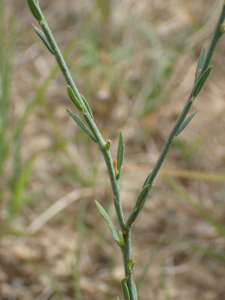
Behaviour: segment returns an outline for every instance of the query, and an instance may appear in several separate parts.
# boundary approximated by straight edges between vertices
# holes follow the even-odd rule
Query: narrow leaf
[[[54,55],[54,53],[44,33],[39,29],[33,25],[32,25],[35,32],[41,39],[49,51]]]
[[[124,246],[124,242],[123,235],[121,231],[119,231],[119,235],[120,245],[123,246]]]
[[[68,85],[67,90],[69,96],[71,100],[77,108],[79,111],[83,112],[83,108],[81,104],[74,93],[71,87]]]
[[[127,226],[131,227],[134,222],[138,216],[149,194],[151,187],[150,183],[149,185],[146,185],[141,191],[137,198],[136,203],[126,222],[126,226]]]
[[[137,198],[135,206],[135,211],[139,211],[142,207],[146,200],[148,196],[150,188],[150,184],[148,185],[146,185],[141,191]]]
[[[197,80],[198,73],[201,68],[202,70],[202,68],[204,64],[205,58],[206,56],[207,44],[205,44],[202,49],[199,57],[198,64],[196,70],[196,78]]]
[[[138,300],[137,289],[136,288],[136,284],[134,282],[134,292],[135,300]]]
[[[198,111],[200,109],[198,109],[194,111],[183,123],[178,130],[176,134],[177,137],[186,127],[190,122],[195,115]]]
[[[198,80],[192,94],[193,99],[194,97],[195,99],[198,94],[199,94],[203,87],[211,72],[213,66],[210,66],[201,76]]]
[[[125,278],[121,281],[121,285],[123,294],[125,300],[130,300],[130,296],[128,288],[126,283],[129,277],[129,276]]]
[[[151,172],[147,177],[143,185],[142,189],[146,186],[149,179],[151,175]]]
[[[85,105],[85,106],[89,113],[92,118],[93,120],[94,118],[92,112],[88,103],[82,94],[80,94]]]
[[[67,111],[74,120],[81,128],[96,144],[97,142],[97,141],[95,137],[94,136],[83,122],[73,113],[69,110],[67,108]]]
[[[40,9],[39,4],[37,0],[27,0],[29,7],[33,15],[39,23],[42,19],[42,14]]]
[[[124,148],[125,150],[124,144],[124,140],[122,132],[122,130],[120,130],[118,146],[117,157],[117,166],[118,172],[117,179],[119,179],[121,174],[123,162],[124,156]]]
[[[112,233],[112,235],[115,241],[119,244],[120,244],[119,238],[117,233],[115,229],[113,224],[108,215],[102,206],[96,201],[95,202],[97,207],[99,211],[99,212],[104,219],[105,219]]]

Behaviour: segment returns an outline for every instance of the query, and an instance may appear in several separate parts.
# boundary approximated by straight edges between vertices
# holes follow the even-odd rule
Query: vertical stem
[[[117,180],[116,181],[116,177],[113,165],[112,158],[110,150],[108,150],[105,148],[102,149],[100,148],[104,157],[108,172],[110,179],[111,185],[115,199],[114,197],[114,204],[117,215],[118,220],[120,225],[121,231],[123,231],[127,228],[125,228],[125,223],[123,214],[121,201],[120,194],[119,184]]]
[[[127,288],[128,286],[130,296],[130,300],[135,300],[134,287],[134,277],[129,267],[130,258],[132,257],[131,244],[131,228],[127,228],[124,232],[123,230],[124,247],[123,252],[123,259],[124,263],[125,275],[127,277],[129,276],[127,283]]]

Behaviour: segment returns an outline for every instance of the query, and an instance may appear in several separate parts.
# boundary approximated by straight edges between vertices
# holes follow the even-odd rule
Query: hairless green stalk
[[[194,112],[185,120],[190,110],[194,100],[203,87],[213,67],[209,66],[218,41],[225,31],[225,27],[223,23],[225,19],[225,1],[224,1],[221,14],[217,23],[209,49],[206,55],[206,44],[202,49],[196,71],[195,78],[195,82],[189,97],[183,109],[169,135],[158,159],[152,171],[148,176],[139,194],[134,207],[126,221],[124,219],[120,195],[119,182],[122,169],[124,153],[124,143],[122,131],[120,131],[118,148],[117,159],[112,160],[110,149],[111,144],[110,140],[106,141],[103,138],[95,123],[91,110],[85,98],[79,92],[71,76],[66,64],[40,8],[37,0],[27,0],[30,9],[42,28],[43,32],[34,26],[34,30],[44,43],[49,51],[53,54],[68,85],[67,91],[71,100],[82,114],[88,126],[87,126],[72,112],[67,110],[70,115],[81,128],[99,147],[104,157],[111,183],[112,189],[114,196],[114,204],[119,224],[121,230],[118,235],[108,215],[101,205],[96,201],[97,207],[100,213],[106,220],[111,231],[113,237],[123,253],[123,257],[125,273],[125,277],[121,282],[124,300],[138,300],[134,279],[134,262],[132,257],[131,244],[131,229],[133,224],[143,207],[151,189],[155,178],[165,159],[174,140],[184,129],[198,111]]]

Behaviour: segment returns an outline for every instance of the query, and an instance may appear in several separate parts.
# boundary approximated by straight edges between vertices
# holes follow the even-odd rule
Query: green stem
[[[122,232],[126,231],[125,223],[122,208],[119,185],[118,181],[117,181],[113,165],[112,158],[110,150],[105,147],[106,143],[103,138],[96,125],[88,112],[86,107],[80,94],[74,82],[66,64],[60,51],[55,40],[47,23],[42,13],[41,12],[42,20],[40,23],[43,31],[52,49],[57,62],[65,79],[67,83],[72,89],[83,108],[84,112],[84,117],[89,127],[96,138],[100,149],[104,157],[107,168],[109,175],[112,188],[114,196],[114,204],[117,216]],[[128,265],[131,257],[131,248],[130,231],[129,229],[127,237],[124,241],[124,246],[123,253],[125,261],[124,263],[125,273],[127,275],[129,271]],[[133,284],[133,276],[130,276],[128,282],[128,286],[130,294],[131,300],[135,300],[134,295]]]
[[[152,186],[153,182],[167,155],[169,150],[172,145],[173,141],[178,129],[179,129],[186,117],[193,103],[192,94],[192,91],[191,93],[181,113],[171,131],[167,139],[160,155],[147,181],[146,180],[146,185],[149,184]],[[216,47],[218,42],[222,35],[221,34],[221,27],[223,24],[225,17],[225,4],[224,2],[223,7],[220,16],[215,29],[209,49],[207,53],[205,61],[202,69],[201,74],[207,69],[209,65]],[[192,90],[193,92],[194,86]],[[196,83],[194,84],[197,84],[197,80]]]
[[[224,2],[221,13],[216,26],[214,32],[209,48],[208,52],[207,53],[206,60],[205,58],[204,64],[201,71],[200,75],[204,73],[204,71],[208,68],[211,61],[213,55],[215,51],[216,45],[217,47],[218,42],[222,35],[221,35],[220,31],[222,26],[225,19],[225,2]],[[200,76],[199,77],[200,79]]]
[[[190,94],[189,98],[184,107],[176,122],[171,131],[166,141],[158,159],[151,173],[151,174],[146,182],[146,185],[150,184],[151,187],[153,184],[153,182],[158,173],[158,172],[162,165],[167,155],[170,148],[171,147],[177,132],[181,125],[185,119],[193,103],[193,101]]]
[[[42,20],[40,23],[41,26],[45,35],[49,42],[53,51],[57,62],[65,79],[67,83],[71,87],[82,106],[85,113],[85,118],[92,132],[96,138],[100,147],[103,147],[105,144],[105,142],[96,126],[91,117],[90,117],[86,107],[74,82],[66,64],[60,51],[55,40],[47,23],[43,15],[42,16]]]
[[[129,291],[130,296],[130,300],[135,300],[134,287],[134,277],[129,267],[130,258],[132,257],[131,244],[131,228],[127,228],[127,229],[123,231],[124,246],[123,253],[123,259],[124,263],[125,275],[127,277],[129,276],[127,283],[127,284]]]
[[[119,185],[117,179],[116,181],[116,177],[113,165],[111,153],[109,149],[108,150],[105,148],[101,149],[100,147],[102,153],[104,157],[108,172],[109,175],[112,188],[115,199],[114,200],[114,204],[117,214],[117,215],[121,230],[123,231],[126,229],[123,215],[122,206],[121,202]]]

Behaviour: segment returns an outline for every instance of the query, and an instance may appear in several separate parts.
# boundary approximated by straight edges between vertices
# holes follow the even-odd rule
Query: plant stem
[[[110,150],[107,150],[106,148],[102,148],[101,151],[104,157],[107,168],[109,175],[112,188],[114,196],[114,204],[117,214],[118,220],[120,225],[121,231],[123,231],[127,228],[125,228],[125,224],[123,214],[121,202],[119,185],[118,180],[117,182],[116,177],[113,165],[112,158]]]
[[[131,228],[128,228],[124,231],[123,232],[124,244],[123,257],[125,273],[125,276],[128,277],[127,285],[129,290],[130,298],[130,300],[135,300],[134,287],[134,277],[129,267],[130,258],[132,257],[131,248]]]
[[[106,148],[106,143],[98,129],[94,121],[89,114],[77,88],[74,82],[66,64],[60,51],[55,40],[47,23],[42,13],[42,21],[39,22],[45,35],[52,49],[57,62],[65,79],[67,83],[72,89],[83,108],[84,112],[84,117],[89,127],[96,138],[97,142],[102,153],[104,157],[110,179],[112,189],[114,196],[114,204],[116,212],[120,227],[122,232],[127,232],[127,235],[124,239],[124,249],[122,250],[123,254],[124,262],[124,267],[126,276],[130,275],[129,270],[128,264],[131,257],[131,247],[130,230],[126,230],[121,201],[119,185],[117,180],[113,165],[112,158],[110,150]],[[133,276],[129,276],[128,282],[127,283],[130,294],[130,300],[135,300],[133,287],[134,283],[133,280]]]
[[[218,42],[222,35],[220,33],[221,28],[225,19],[225,3],[224,1],[221,13],[216,26],[214,32],[209,48],[204,64],[201,71],[200,75],[204,73],[204,71],[208,68],[215,50],[216,46],[217,46]]]
[[[83,115],[90,129],[97,141],[99,147],[104,157],[110,179],[112,189],[114,196],[114,204],[118,220],[123,236],[124,243],[122,249],[125,273],[125,276],[128,277],[127,283],[128,291],[129,289],[130,300],[136,300],[134,290],[134,277],[130,262],[132,257],[131,244],[131,231],[132,221],[129,225],[129,222],[125,223],[123,213],[120,195],[119,181],[117,180],[110,150],[110,141],[106,143],[87,109],[83,100],[74,82],[56,42],[46,21],[41,11],[34,12],[37,6],[37,0],[28,0],[28,3],[34,14],[38,20],[54,54],[55,58],[67,83],[72,89],[76,97],[80,103],[84,111]],[[148,193],[165,159],[177,133],[184,121],[193,104],[194,98],[192,94],[197,83],[202,74],[206,71],[209,66],[211,60],[217,44],[223,32],[221,30],[225,17],[225,1],[224,1],[222,10],[214,32],[214,34],[200,74],[194,85],[189,97],[183,109],[171,131],[167,139],[159,157],[152,171],[145,182],[145,186],[149,185]],[[131,213],[131,222],[134,214]],[[140,209],[141,210],[143,208],[143,204]]]
[[[167,155],[169,150],[172,145],[173,141],[178,130],[182,124],[186,117],[193,103],[192,94],[193,91],[196,84],[197,84],[198,80],[197,80],[184,107],[176,122],[171,131],[166,141],[159,157],[147,181],[146,180],[146,184],[150,184],[151,187],[153,183],[153,182]],[[199,78],[209,66],[210,63],[214,52],[218,42],[222,35],[221,35],[220,31],[222,26],[225,19],[225,4],[224,2],[222,9],[219,19],[215,28],[214,34],[208,51],[206,57],[205,61],[200,74]]]

